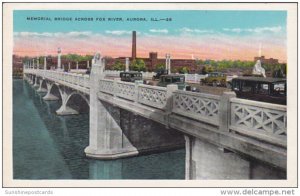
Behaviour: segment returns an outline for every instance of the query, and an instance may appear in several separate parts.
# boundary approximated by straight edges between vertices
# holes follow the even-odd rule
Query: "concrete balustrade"
[[[112,95],[130,101],[135,101],[139,104],[176,114],[217,126],[220,126],[223,131],[227,131],[232,130],[274,143],[286,146],[286,118],[286,106],[246,100],[235,98],[234,92],[226,92],[221,96],[177,90],[172,93],[172,111],[168,111],[167,102],[167,88],[147,85],[124,82],[116,80],[104,79],[100,79],[98,91]],[[24,71],[25,74],[32,74],[77,89],[84,88],[88,91],[90,87],[89,75],[74,74],[74,73],[59,72],[52,70],[39,70],[26,68]],[[36,78],[34,81],[38,81]]]

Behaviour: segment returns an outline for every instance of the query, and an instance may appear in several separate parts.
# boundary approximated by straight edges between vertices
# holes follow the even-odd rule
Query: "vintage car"
[[[132,82],[143,81],[142,73],[134,71],[130,71],[126,72],[121,72],[120,75],[121,81]]]
[[[236,94],[238,98],[248,99],[252,100],[272,103],[286,105],[286,79],[284,78],[273,78],[255,77],[251,76],[253,77],[241,77],[233,78],[231,83],[232,87],[232,89]]]
[[[202,79],[201,80],[201,84],[207,85],[211,85],[215,87],[217,86],[221,86],[225,87],[226,85],[226,74],[219,72],[212,72],[207,74],[209,75],[206,78]]]
[[[191,91],[191,87],[185,83],[185,77],[184,75],[174,74],[170,74],[168,75],[161,75],[160,78],[159,83],[158,81],[157,86],[160,86],[165,87],[170,84],[176,84],[178,85],[178,89],[183,90]]]
[[[155,75],[154,75],[152,79],[155,80],[159,80],[160,76],[163,75],[167,75],[168,74],[168,70],[162,69],[161,69],[157,71]]]

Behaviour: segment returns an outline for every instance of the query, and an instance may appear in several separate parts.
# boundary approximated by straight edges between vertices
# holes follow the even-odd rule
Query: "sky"
[[[63,54],[73,53],[82,54],[92,54],[99,52],[104,56],[118,57],[131,56],[131,34],[133,30],[137,31],[137,57],[147,57],[150,52],[157,52],[159,57],[163,58],[167,52],[174,58],[228,60],[251,60],[259,54],[259,48],[261,48],[261,54],[269,58],[277,58],[281,62],[286,62],[287,55],[286,42],[286,27],[287,13],[283,11],[240,11],[170,10],[142,10],[137,11],[129,10],[114,11],[110,10],[105,11],[93,10],[77,10],[73,11],[59,10],[40,11],[36,10],[18,10],[13,13],[14,53],[21,56],[32,56],[55,55],[58,47],[61,47]],[[31,20],[35,17],[46,17],[50,20]],[[75,20],[79,18],[92,18],[92,21],[85,21]],[[54,19],[64,17],[72,20],[59,21]],[[142,18],[138,21],[132,19],[135,18]],[[123,20],[108,20],[120,18]]]

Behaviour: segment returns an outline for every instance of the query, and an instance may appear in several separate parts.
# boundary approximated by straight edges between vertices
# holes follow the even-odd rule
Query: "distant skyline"
[[[31,56],[56,55],[57,48],[61,46],[63,54],[73,53],[82,54],[93,54],[98,51],[104,56],[120,57],[121,56],[131,56],[131,33],[133,30],[137,31],[137,57],[147,57],[150,52],[158,52],[158,57],[163,58],[166,53],[170,53],[173,58],[184,58],[189,59],[193,58],[223,60],[251,60],[259,54],[259,48],[261,44],[261,54],[267,57],[277,58],[281,62],[286,62],[287,55],[286,46],[286,23],[287,17],[285,11],[235,11],[173,10],[166,10],[156,11],[152,10],[134,11],[97,11],[93,10],[77,11],[46,11],[18,10],[14,12],[14,22],[13,26],[14,36],[14,54],[22,56]],[[72,21],[55,21],[54,17],[59,17],[72,18]],[[75,17],[80,18],[84,17],[93,18],[93,21],[75,21]],[[148,21],[127,21],[127,18],[144,18]],[[52,20],[27,20],[36,17],[47,17]],[[122,18],[124,21],[107,21],[108,18]],[[162,20],[158,21],[151,21],[151,19],[171,19],[171,21]],[[106,21],[96,21],[96,18],[105,18]]]

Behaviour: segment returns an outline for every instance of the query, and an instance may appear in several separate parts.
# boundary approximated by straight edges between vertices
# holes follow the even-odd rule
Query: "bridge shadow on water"
[[[81,108],[83,114],[66,116],[57,116],[56,111],[61,105],[61,100],[57,101],[44,101],[42,98],[45,94],[39,94],[27,83],[21,80],[14,80],[13,87],[13,98],[14,102],[13,109],[13,151],[14,179],[184,179],[185,173],[185,150],[183,149],[167,152],[141,156],[123,159],[108,161],[89,159],[85,156],[84,149],[89,145],[89,114],[85,107]],[[137,117],[132,116],[132,120],[135,122]],[[129,115],[124,110],[122,114]],[[144,122],[140,126],[147,126]],[[77,100],[76,96],[73,101]]]

